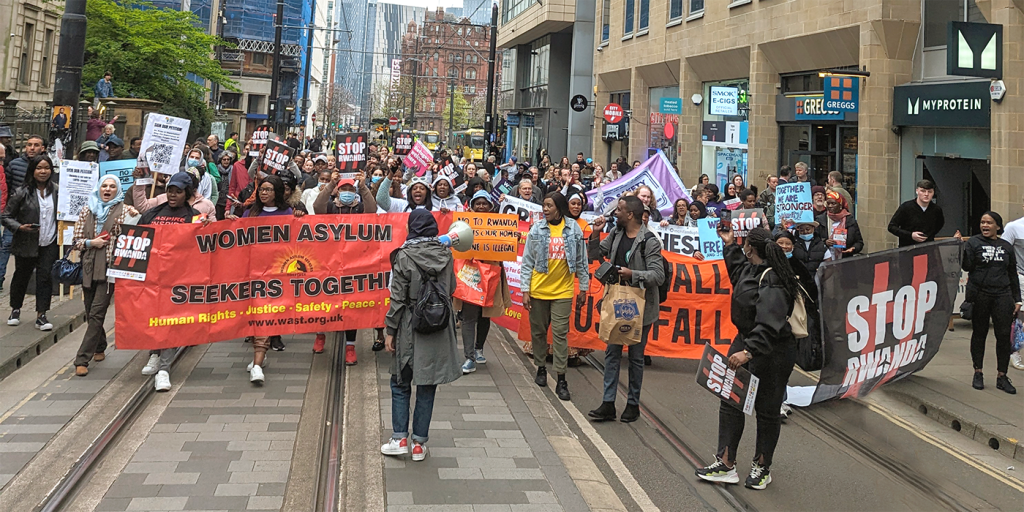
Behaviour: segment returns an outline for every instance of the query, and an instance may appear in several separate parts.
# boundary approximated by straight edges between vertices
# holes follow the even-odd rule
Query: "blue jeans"
[[[644,352],[653,323],[643,326],[641,342],[633,345],[628,346],[628,386],[627,405],[639,405],[644,368]],[[610,345],[606,347],[604,374],[604,389],[603,402],[615,402],[616,393],[619,376],[623,345]]]
[[[0,284],[2,284],[5,279],[8,263],[10,259],[10,253],[13,240],[13,236],[14,232],[8,228],[4,228],[2,238],[2,246],[0,246]]]
[[[393,439],[400,439],[408,437],[410,405],[412,390],[411,379],[403,379],[403,383],[399,383],[398,376],[392,374],[390,382],[392,393],[392,409]],[[416,399],[412,425],[413,429],[412,441],[422,444],[428,441],[429,426],[431,419],[436,389],[437,385],[417,385],[416,390]]]

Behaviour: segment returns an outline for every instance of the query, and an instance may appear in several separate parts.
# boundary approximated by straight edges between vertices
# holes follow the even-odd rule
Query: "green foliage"
[[[454,95],[449,94],[445,102],[445,106],[442,115],[445,129],[448,129],[449,114],[454,114],[451,116],[452,122],[452,129],[457,130],[468,128],[468,124],[471,116],[471,107],[457,85],[454,90]],[[454,111],[451,111],[452,101],[454,97]]]
[[[231,46],[218,37],[209,35],[200,27],[198,17],[191,13],[155,8],[151,3],[134,0],[88,0],[86,12],[88,17],[82,89],[86,95],[90,95],[96,82],[108,71],[112,73],[115,96],[144,98],[164,102],[163,113],[192,119],[192,131],[206,126],[200,133],[207,133],[212,115],[205,103],[206,87],[188,78],[189,73],[216,83],[230,90],[237,90],[229,75],[211,55],[215,45]]]

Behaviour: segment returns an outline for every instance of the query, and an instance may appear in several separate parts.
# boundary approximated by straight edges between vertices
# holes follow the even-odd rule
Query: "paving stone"
[[[250,497],[246,507],[249,510],[280,510],[283,505],[284,496],[253,496]]]
[[[258,490],[259,483],[227,483],[225,484],[219,484],[216,489],[215,496],[254,496]]]
[[[194,484],[199,480],[200,473],[185,473],[163,472],[148,473],[146,478],[143,483],[145,485],[172,484]]]
[[[387,492],[387,505],[409,505],[413,504],[413,492],[406,492]]]
[[[144,497],[142,498],[133,498],[125,510],[131,510],[154,511],[159,510],[163,511],[178,510],[183,510],[190,498],[182,497]]]
[[[515,469],[501,468],[482,468],[481,470],[485,479],[512,480],[533,479],[540,480],[544,480],[545,478],[542,470],[531,468],[519,468]]]
[[[459,468],[491,468],[495,469],[508,468],[517,468],[515,460],[511,458],[505,458],[489,457],[485,458],[463,457],[456,458]]]
[[[252,472],[236,472],[231,474],[230,483],[258,483],[287,482],[288,471],[254,471]]]
[[[472,468],[438,468],[438,475],[441,480],[462,480],[483,479],[484,477],[480,468],[470,467]]]

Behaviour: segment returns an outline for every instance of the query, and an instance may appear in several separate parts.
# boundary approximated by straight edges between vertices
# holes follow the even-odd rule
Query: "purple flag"
[[[674,202],[680,198],[693,202],[687,190],[671,164],[663,152],[659,150],[656,154],[643,163],[638,167],[624,175],[619,179],[602,186],[603,198],[602,204],[594,204],[594,211],[604,212],[613,202],[617,202],[622,195],[636,189],[643,184],[649,186],[654,193],[654,198],[657,202],[657,209],[666,217],[671,215]],[[598,193],[596,189],[587,192],[588,200],[593,204]]]

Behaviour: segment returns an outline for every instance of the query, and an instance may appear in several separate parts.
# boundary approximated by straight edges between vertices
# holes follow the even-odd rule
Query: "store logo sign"
[[[894,88],[893,109],[893,124],[897,126],[970,127],[990,127],[990,110],[991,100],[988,80],[956,83],[917,85],[902,85]]]
[[[953,21],[949,23],[947,42],[947,74],[952,75],[992,78],[997,79],[1002,77],[1003,44],[1002,37],[1002,25]]]
[[[920,98],[918,98],[913,103],[908,97],[908,110],[907,115],[915,115],[919,114],[920,110]]]
[[[794,118],[797,120],[815,120],[838,119],[843,119],[843,112],[836,110],[829,110],[825,108],[825,97],[795,97],[795,113]]]

